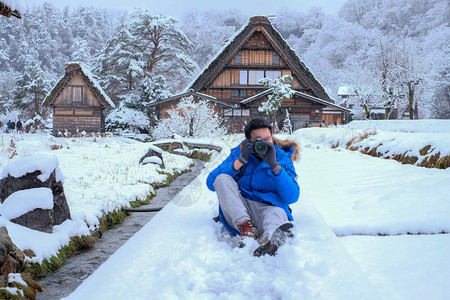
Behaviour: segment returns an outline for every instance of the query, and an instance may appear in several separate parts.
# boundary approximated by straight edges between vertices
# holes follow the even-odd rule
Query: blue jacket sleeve
[[[207,186],[211,191],[215,191],[214,186],[214,182],[217,176],[221,174],[227,174],[234,178],[237,176],[240,170],[234,170],[233,164],[235,160],[239,157],[240,153],[240,151],[239,147],[232,149],[230,154],[227,159],[223,161],[220,165],[209,174],[207,178]]]
[[[282,167],[278,174],[274,175],[274,177],[276,182],[277,192],[283,202],[288,205],[297,202],[300,194],[300,188],[297,182],[296,178],[297,176],[292,161],[291,161],[286,165],[282,166]]]

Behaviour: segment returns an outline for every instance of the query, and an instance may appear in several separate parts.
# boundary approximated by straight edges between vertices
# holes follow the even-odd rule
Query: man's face
[[[253,140],[258,136],[269,142],[273,144],[273,141],[271,133],[269,129],[267,128],[258,128],[260,129],[255,129],[251,131],[251,140]]]

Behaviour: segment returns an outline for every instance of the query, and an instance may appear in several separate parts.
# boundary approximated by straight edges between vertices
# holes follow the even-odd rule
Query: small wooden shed
[[[115,105],[103,90],[94,76],[86,66],[82,63],[76,62],[66,63],[65,74],[42,103],[43,106],[49,106],[53,108],[53,134],[56,135],[60,132],[68,131],[73,135],[79,132],[93,133],[104,132],[105,128],[105,118],[103,110],[115,108]]]

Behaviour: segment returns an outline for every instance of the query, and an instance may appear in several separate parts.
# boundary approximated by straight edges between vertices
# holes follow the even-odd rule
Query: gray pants
[[[238,224],[247,220],[252,220],[262,235],[262,238],[270,236],[275,230],[277,228],[288,221],[287,215],[283,209],[272,205],[246,199],[241,194],[237,183],[229,174],[220,174],[215,178],[214,186],[223,214],[228,224],[239,232]]]

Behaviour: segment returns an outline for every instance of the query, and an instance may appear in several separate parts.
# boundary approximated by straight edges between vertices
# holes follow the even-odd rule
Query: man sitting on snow
[[[286,238],[293,236],[290,230],[294,225],[288,221],[293,221],[289,205],[298,201],[300,189],[296,179],[296,173],[292,161],[299,160],[299,146],[297,142],[276,140],[272,135],[272,127],[262,119],[254,119],[246,125],[244,132],[246,138],[236,147],[232,149],[229,157],[210,173],[207,179],[207,185],[210,190],[216,191],[219,202],[219,219],[233,235],[241,235],[241,239],[251,237],[259,241],[260,245],[254,252],[255,257],[267,254],[274,255],[281,244],[285,242]]]

